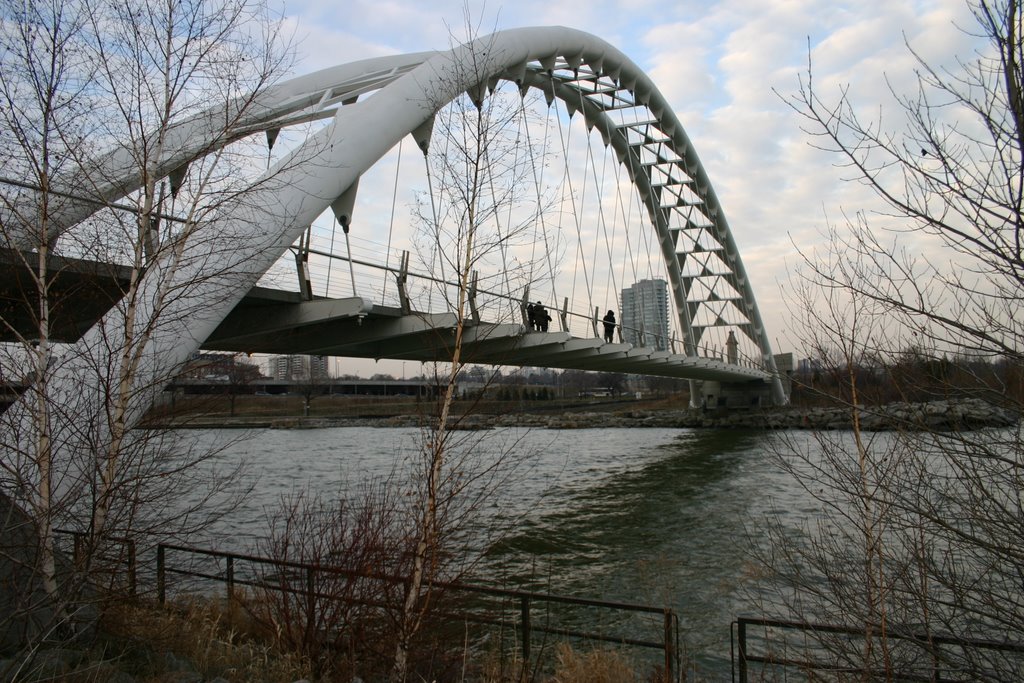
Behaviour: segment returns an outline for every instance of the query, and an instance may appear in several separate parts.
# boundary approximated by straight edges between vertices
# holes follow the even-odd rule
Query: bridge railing
[[[785,679],[787,672],[796,672],[813,680],[819,676],[860,678],[867,675],[871,680],[892,679],[895,666],[900,681],[926,681],[932,683],[949,683],[979,680],[979,671],[990,671],[984,680],[999,680],[1009,671],[1024,672],[1024,642],[980,640],[923,632],[900,632],[890,627],[886,635],[889,662],[855,662],[847,653],[863,653],[867,635],[865,628],[790,620],[755,617],[740,617],[731,624],[733,679],[740,682]]]
[[[521,660],[530,667],[540,663],[549,645],[548,636],[559,636],[592,644],[602,643],[642,651],[659,651],[657,666],[665,672],[664,681],[681,681],[679,619],[674,609],[442,581],[426,581],[428,588],[445,598],[442,607],[431,612],[432,621],[477,625],[481,631],[492,626],[514,637]],[[318,624],[315,612],[337,598],[330,590],[332,582],[371,582],[386,587],[382,590],[370,590],[371,603],[347,593],[345,599],[378,610],[397,607],[380,602],[394,587],[400,597],[408,579],[403,577],[362,573],[320,564],[279,560],[246,554],[225,552],[171,544],[158,544],[156,558],[157,601],[164,605],[173,591],[185,594],[208,593],[210,584],[220,584],[228,603],[241,599],[243,590],[285,593],[306,607],[303,615],[310,624]],[[561,610],[583,610],[576,621],[561,621],[556,614]],[[598,629],[599,623],[629,629],[629,634]],[[634,617],[626,622],[614,615]]]
[[[325,265],[312,269],[313,291],[327,292],[335,296],[348,296],[355,292],[377,304],[399,308],[404,305],[420,311],[450,310],[457,299],[458,283],[407,268],[407,256],[396,254],[391,265],[356,255],[351,258],[326,250],[308,248],[307,254],[325,259]],[[590,303],[570,302],[567,296],[560,302],[550,302],[530,295],[528,287],[518,287],[512,292],[500,290],[478,283],[473,286],[473,306],[482,321],[526,324],[526,300],[540,300],[552,318],[549,331],[563,330],[579,338],[603,338],[603,324]],[[685,341],[674,333],[663,337],[642,329],[625,326],[618,321],[615,341],[643,340],[643,345],[677,354],[686,355]],[[712,344],[696,346],[697,356],[728,363],[728,351]],[[740,367],[765,370],[762,359],[740,351],[734,364]],[[359,278],[354,277],[354,267],[359,267]]]
[[[97,538],[86,533],[57,527],[54,532],[57,536],[59,549],[71,557],[73,565],[77,571],[88,572],[93,581],[101,584],[109,592],[123,593],[132,598],[137,597],[138,587],[138,555],[135,540],[124,537],[109,537]],[[101,547],[89,547],[94,542],[101,542]],[[67,546],[66,540],[70,540],[71,546]]]
[[[106,538],[101,552],[86,548],[91,536],[77,530],[55,529],[58,537],[72,541],[67,549],[76,567],[103,581],[106,591],[135,601],[141,594],[164,606],[172,596],[214,595],[211,586],[221,586],[227,603],[242,599],[245,589],[285,593],[309,607],[306,616],[310,623],[318,623],[313,612],[319,606],[328,609],[330,600],[358,601],[355,593],[331,592],[332,582],[371,582],[385,588],[370,592],[379,598],[394,588],[400,596],[407,581],[405,577],[351,571],[339,567],[163,543],[148,547],[141,562],[134,540],[120,537]],[[452,582],[426,580],[428,588],[448,597],[449,609],[431,612],[438,621],[474,624],[482,630],[495,626],[514,637],[522,662],[539,664],[552,644],[548,636],[558,636],[584,643],[611,645],[637,652],[657,651],[658,657],[652,662],[666,673],[662,680],[676,683],[682,680],[679,617],[671,608]],[[382,603],[367,606],[384,609],[390,606]]]

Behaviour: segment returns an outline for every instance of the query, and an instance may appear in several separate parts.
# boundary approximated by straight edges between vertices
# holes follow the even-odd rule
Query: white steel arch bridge
[[[611,370],[768,386],[773,403],[786,402],[767,333],[729,225],[709,179],[685,130],[649,77],[617,49],[592,35],[559,26],[506,30],[445,51],[376,58],[343,65],[287,81],[261,94],[224,135],[222,110],[195,117],[171,128],[154,171],[175,183],[198,158],[261,131],[269,140],[290,139],[287,148],[263,175],[251,200],[227,204],[216,218],[217,239],[202,241],[171,271],[154,262],[145,272],[136,316],[143,322],[156,313],[147,307],[146,287],[166,276],[187,284],[178,300],[163,302],[162,314],[173,328],[154,336],[146,355],[155,368],[180,368],[199,348],[272,353],[287,352],[443,361],[453,318],[445,304],[452,282],[437,262],[410,263],[411,248],[394,249],[389,235],[384,258],[371,256],[384,237],[380,228],[363,244],[358,233],[364,214],[390,215],[393,228],[402,164],[396,161],[393,184],[385,192],[367,182],[375,167],[411,138],[423,154],[439,152],[438,113],[465,96],[476,107],[510,89],[524,99],[534,94],[549,117],[543,125],[585,128],[585,143],[564,133],[512,178],[535,183],[531,229],[521,229],[519,243],[498,231],[490,273],[479,269],[470,288],[471,330],[467,338],[469,362]],[[667,338],[653,339],[651,330],[633,329],[634,343],[603,341],[598,318],[605,308],[619,309],[619,291],[641,280],[665,280],[671,321]],[[116,150],[81,172],[103,180],[91,201],[78,201],[72,191],[51,222],[51,241],[95,213],[98,203],[108,204],[137,191],[137,171],[128,152]],[[572,180],[570,161],[563,161],[557,176],[543,184],[537,176],[550,156],[569,158],[571,150],[583,151],[582,175],[595,180],[588,186]],[[527,301],[543,300],[555,319],[547,332],[529,330],[524,316]],[[523,106],[511,147],[525,148],[541,137],[522,124],[538,109]],[[101,321],[75,343],[92,351],[119,326]],[[429,203],[438,220],[435,195],[454,188],[431,187],[427,170],[427,190],[414,190],[424,212]],[[89,360],[60,369],[69,388],[80,387]],[[299,292],[281,293],[254,286],[288,278]],[[551,267],[553,252],[574,253],[574,266]],[[282,269],[282,256],[294,254],[299,284]],[[569,225],[544,225],[545,216],[570,214]],[[606,151],[616,170],[591,159],[595,149]],[[448,246],[435,240],[432,255],[443,262]],[[592,207],[593,224],[582,226],[583,207]],[[628,255],[629,267],[614,264],[615,251]],[[321,216],[330,208],[334,218],[325,229]],[[510,207],[505,228],[518,220]],[[521,257],[526,246],[534,249],[532,259]],[[612,249],[616,229],[626,233]],[[599,185],[615,189],[600,197]],[[597,254],[610,254],[603,268]],[[30,235],[18,246],[32,248]],[[106,316],[124,315],[116,306]],[[360,203],[371,194],[369,210]]]

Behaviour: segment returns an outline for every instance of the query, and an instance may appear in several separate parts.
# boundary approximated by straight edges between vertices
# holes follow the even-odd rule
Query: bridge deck
[[[254,290],[221,324],[202,346],[208,350],[279,354],[309,354],[432,362],[451,360],[456,320],[453,313],[403,313],[397,308],[375,305],[359,297],[302,301],[283,292],[272,295],[273,290]],[[468,325],[464,335],[463,358],[466,363],[496,365],[524,365],[553,368],[609,371],[728,382],[765,381],[770,376],[763,370],[729,364],[719,360],[687,356],[619,343],[607,343],[597,338],[576,338],[565,332],[535,332],[518,323],[491,323],[482,321]]]
[[[206,350],[277,354],[310,354],[432,362],[450,360],[456,319],[453,313],[403,313],[397,308],[373,304],[360,297],[303,301],[298,293],[257,287],[251,290],[202,346]],[[478,322],[466,328],[463,360],[471,364],[528,366],[632,373],[729,382],[765,381],[769,374],[759,369],[728,364],[719,360],[687,356],[619,343],[605,343],[602,339],[573,337],[567,332],[533,332],[521,324]],[[61,302],[51,314],[52,340],[73,343],[120,298],[130,273],[126,267],[55,257],[51,263],[54,299]],[[0,312],[7,323],[0,331],[0,341],[16,341],[19,334],[32,339],[35,310],[34,287],[25,262],[15,253],[0,249]]]

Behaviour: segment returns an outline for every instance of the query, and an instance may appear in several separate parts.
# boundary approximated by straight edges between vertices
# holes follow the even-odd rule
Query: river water
[[[482,459],[509,451],[519,467],[492,493],[482,515],[505,526],[502,540],[490,545],[485,564],[488,575],[506,586],[603,599],[672,607],[679,613],[686,655],[705,673],[728,673],[730,621],[739,614],[754,612],[743,588],[757,572],[748,549],[757,540],[766,513],[781,510],[795,522],[814,514],[813,505],[769,457],[769,433],[761,432],[670,429],[491,430],[471,450]],[[327,496],[346,495],[367,478],[388,476],[405,468],[420,436],[417,429],[355,427],[303,430],[257,430],[228,446],[216,461],[218,467],[244,461],[256,486],[240,510],[221,519],[207,541],[225,550],[251,550],[253,539],[266,533],[266,517],[284,495],[308,486]],[[195,431],[196,439],[207,444],[239,436],[238,432]]]

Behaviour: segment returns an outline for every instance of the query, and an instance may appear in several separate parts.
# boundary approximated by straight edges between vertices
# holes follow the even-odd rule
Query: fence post
[[[673,612],[669,609],[665,609],[664,614],[664,652],[666,679],[671,682],[675,681],[673,646],[673,642],[672,638],[673,634],[672,623]]]
[[[166,593],[165,572],[165,548],[162,543],[157,545],[157,592],[158,602],[161,606],[165,604]]]
[[[531,655],[530,650],[531,627],[530,620],[530,599],[527,595],[520,598],[521,623],[522,645],[522,654],[524,666],[524,671],[528,670]]]
[[[132,598],[137,597],[137,562],[136,545],[134,540],[129,539],[127,542],[128,557],[129,587],[129,591]]]
[[[227,600],[229,608],[233,600],[234,568],[233,556],[227,556],[226,577],[226,584]]]
[[[308,566],[306,572],[307,621],[306,630],[306,640],[308,644],[314,642],[315,628],[315,568],[312,566]]]
[[[407,292],[408,267],[409,261],[409,253],[407,250],[402,252],[400,271],[396,274],[396,278],[401,310],[404,316],[411,314],[411,304]]]
[[[746,634],[746,622],[742,617],[737,620],[738,661],[739,683],[747,683],[748,679],[747,669]]]
[[[532,323],[529,319],[527,306],[530,304],[529,299],[529,284],[524,289],[523,297],[520,306],[521,317],[522,317],[524,327],[526,327],[528,331],[533,331]]]

